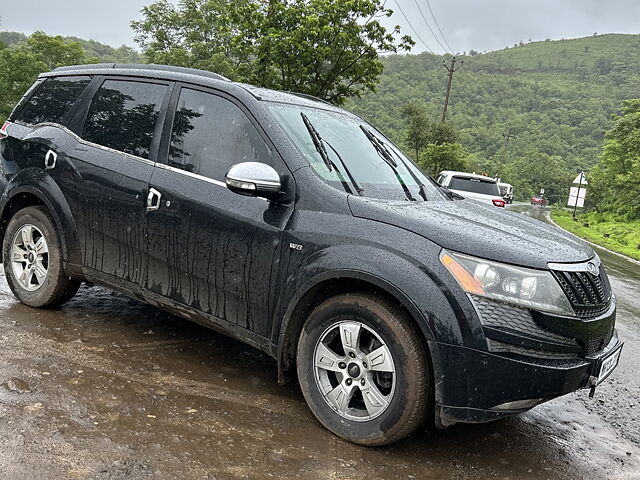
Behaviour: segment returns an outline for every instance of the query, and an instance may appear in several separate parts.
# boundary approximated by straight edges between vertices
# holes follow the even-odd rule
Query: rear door
[[[161,196],[158,210],[148,214],[149,252],[149,271],[147,287],[151,295],[166,303],[183,305],[224,321],[225,326],[236,325],[263,337],[268,337],[273,301],[277,296],[278,258],[282,247],[283,231],[294,207],[232,193],[225,187],[224,176],[233,164],[250,161],[266,163],[272,166],[285,178],[290,174],[262,131],[244,108],[233,99],[215,91],[184,86],[176,91],[171,110],[176,115],[166,123],[171,136],[165,151],[164,163],[156,166],[149,186]]]
[[[128,289],[141,287],[144,283],[147,269],[146,228],[145,208],[149,182],[157,153],[158,140],[171,88],[171,83],[133,78],[106,77],[98,79],[81,112],[77,113],[73,127],[79,137],[73,149],[66,151],[66,165],[57,167],[54,175],[63,191],[76,220],[84,270],[90,276],[117,287],[124,281]]]
[[[5,176],[9,177],[21,170],[30,168],[45,169],[45,156],[50,149],[62,149],[75,140],[73,135],[67,129],[71,121],[74,108],[77,100],[88,87],[91,81],[91,76],[65,76],[50,78],[38,81],[13,114],[7,127],[8,136],[3,145],[2,156]]]

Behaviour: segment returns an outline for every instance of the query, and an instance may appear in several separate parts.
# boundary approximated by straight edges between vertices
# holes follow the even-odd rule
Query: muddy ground
[[[92,479],[207,479],[422,479],[451,478],[570,479],[640,478],[640,265],[602,251],[618,300],[618,330],[626,343],[620,366],[590,400],[586,390],[549,402],[524,415],[485,425],[458,425],[443,431],[423,430],[392,446],[372,449],[351,445],[330,434],[313,419],[297,387],[277,385],[275,362],[258,351],[216,333],[104,289],[82,287],[77,296],[60,310],[35,310],[17,303],[0,274],[0,479],[65,478]],[[543,208],[515,207],[523,212],[544,219]]]

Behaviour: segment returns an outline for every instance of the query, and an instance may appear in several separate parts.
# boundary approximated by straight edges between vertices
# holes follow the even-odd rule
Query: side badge
[[[301,244],[291,243],[290,242],[289,247],[290,249],[295,250],[301,251],[303,247]]]

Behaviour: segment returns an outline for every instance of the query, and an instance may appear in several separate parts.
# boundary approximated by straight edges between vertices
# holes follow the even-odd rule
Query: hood
[[[420,235],[446,249],[479,257],[516,265],[542,269],[546,269],[549,262],[566,263],[583,262],[592,258],[595,254],[591,247],[576,237],[556,227],[517,213],[510,212],[500,208],[467,200],[417,202],[399,202],[349,196],[349,205],[354,216],[393,225]]]

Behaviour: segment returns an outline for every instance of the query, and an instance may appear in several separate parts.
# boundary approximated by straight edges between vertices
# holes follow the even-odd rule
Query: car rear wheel
[[[412,432],[421,425],[427,412],[430,382],[426,353],[417,332],[407,317],[392,303],[367,293],[336,296],[320,304],[311,314],[303,329],[298,344],[297,367],[300,385],[308,405],[316,417],[327,429],[352,442],[369,446],[383,445],[399,440]]]
[[[61,242],[52,220],[44,206],[31,206],[18,211],[8,224],[3,243],[3,263],[8,285],[14,294],[21,302],[33,307],[48,307],[62,304],[74,296],[81,283],[68,278],[63,271]]]

